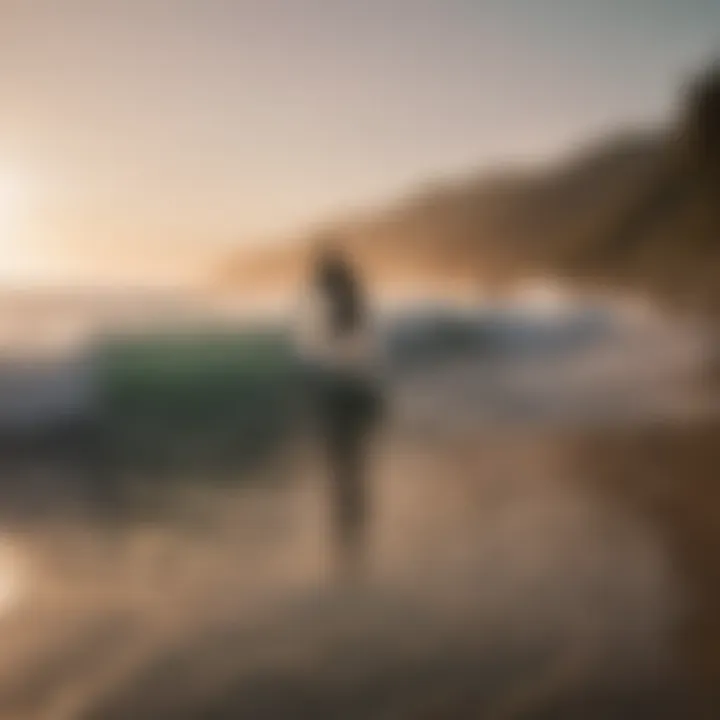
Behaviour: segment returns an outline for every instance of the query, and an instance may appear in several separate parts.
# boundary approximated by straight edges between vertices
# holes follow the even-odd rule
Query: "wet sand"
[[[714,559],[720,511],[713,503],[713,468],[718,467],[718,425],[669,426],[630,433],[498,430],[429,440],[425,434],[407,430],[387,437],[377,458],[373,517],[365,575],[349,584],[335,577],[326,532],[323,485],[307,452],[288,456],[277,470],[293,480],[270,489],[189,491],[168,517],[107,535],[88,525],[60,521],[11,538],[14,549],[25,548],[26,576],[18,569],[18,596],[1,619],[4,640],[0,653],[0,711],[7,718],[330,718],[701,717],[701,700],[714,710],[720,641],[715,618],[720,584]]]

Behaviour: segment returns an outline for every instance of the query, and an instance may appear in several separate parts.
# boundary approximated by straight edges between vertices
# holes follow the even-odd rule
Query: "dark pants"
[[[379,420],[381,405],[379,393],[371,384],[351,375],[335,373],[323,375],[315,382],[315,398],[321,436],[325,449],[330,477],[330,490],[333,512],[332,524],[335,542],[342,552],[355,554],[362,547],[369,511],[367,480],[367,462],[372,432]]]

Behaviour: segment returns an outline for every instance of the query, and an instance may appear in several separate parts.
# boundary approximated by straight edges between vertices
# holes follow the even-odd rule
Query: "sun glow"
[[[0,168],[0,229],[4,229],[8,226],[13,224],[20,216],[24,208],[26,194],[24,184],[22,180],[11,173]]]
[[[29,207],[29,196],[26,182],[18,175],[0,167],[0,278],[14,278],[23,273],[27,251],[23,236],[24,225],[28,217]]]

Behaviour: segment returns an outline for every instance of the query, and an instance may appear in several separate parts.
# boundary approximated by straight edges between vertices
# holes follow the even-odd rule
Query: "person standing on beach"
[[[378,358],[365,290],[356,269],[337,243],[327,242],[318,247],[312,260],[307,312],[302,315],[303,320],[299,337],[301,354],[308,372],[308,385],[329,474],[332,515],[333,540],[345,566],[356,563],[362,554],[370,511],[368,496],[368,459],[372,435],[380,418],[383,401],[377,369]]]

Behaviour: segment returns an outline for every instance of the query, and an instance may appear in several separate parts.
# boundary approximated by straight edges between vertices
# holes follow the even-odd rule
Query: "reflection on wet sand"
[[[34,570],[32,594],[2,619],[4,640],[0,655],[0,704],[6,717],[90,718],[499,717],[679,717],[674,701],[685,700],[685,645],[677,646],[679,627],[694,631],[693,656],[704,662],[697,628],[687,622],[688,591],[707,591],[701,574],[713,568],[683,538],[685,518],[664,515],[647,489],[683,494],[666,459],[664,481],[657,476],[658,456],[627,436],[578,436],[565,431],[513,431],[435,440],[399,432],[388,437],[377,460],[376,509],[366,577],[348,586],[331,578],[323,489],[307,452],[284,465],[296,481],[263,489],[189,491],[167,522],[138,525],[111,539],[78,524],[47,526],[24,543]],[[676,461],[688,488],[695,484],[693,460],[683,460],[684,429],[666,431],[678,441]],[[627,459],[633,475],[621,482]]]

